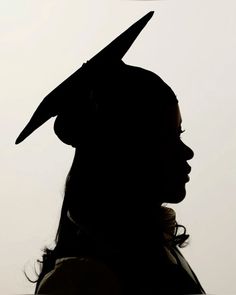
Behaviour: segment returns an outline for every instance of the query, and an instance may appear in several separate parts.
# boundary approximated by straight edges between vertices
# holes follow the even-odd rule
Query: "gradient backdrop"
[[[28,282],[23,273],[24,269],[31,278],[35,280],[34,268],[36,259],[41,257],[41,250],[45,245],[52,246],[60,212],[63,195],[64,181],[71,164],[74,152],[72,148],[61,143],[53,133],[53,118],[18,146],[13,145],[15,140],[44,96],[124,30],[150,10],[154,10],[155,14],[125,57],[125,62],[143,67],[156,72],[173,88],[179,100],[183,119],[183,139],[195,152],[195,158],[189,162],[192,167],[191,180],[187,185],[187,197],[182,203],[172,207],[176,209],[179,222],[185,224],[191,236],[190,244],[183,252],[198,276],[206,291],[211,294],[236,294],[235,274],[236,262],[236,183],[236,115],[236,92],[235,88],[236,48],[236,4],[234,0],[221,1],[215,0],[110,1],[48,0],[33,1],[27,0],[0,1],[0,75],[1,79],[0,94],[0,132],[1,136],[0,149],[1,164],[0,233],[1,246],[0,257],[0,294],[12,294],[33,293],[34,285]]]

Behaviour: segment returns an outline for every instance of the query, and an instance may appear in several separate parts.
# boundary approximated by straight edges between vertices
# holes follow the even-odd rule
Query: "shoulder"
[[[115,274],[109,269],[107,265],[101,262],[96,260],[89,257],[77,258],[72,257],[58,260],[54,269],[46,275],[41,282],[38,289],[38,294],[74,294],[79,295],[92,294],[97,295],[101,294],[106,295],[120,295],[119,288],[120,288],[118,280]]]

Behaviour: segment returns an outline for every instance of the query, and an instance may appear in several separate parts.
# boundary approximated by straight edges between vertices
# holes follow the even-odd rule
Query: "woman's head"
[[[188,180],[187,174],[191,171],[187,161],[193,157],[193,151],[181,141],[181,116],[176,96],[169,86],[159,77],[152,72],[139,68],[126,65],[121,63],[119,69],[113,72],[111,70],[106,78],[106,88],[103,83],[96,83],[92,89],[90,98],[96,107],[96,111],[87,131],[81,141],[80,134],[76,139],[77,133],[75,128],[74,137],[78,143],[76,145],[76,153],[66,190],[70,192],[72,205],[71,206],[72,215],[83,217],[100,215],[114,217],[121,212],[130,214],[130,210],[137,212],[159,206],[163,203],[177,203],[183,200],[186,194],[185,185]]]

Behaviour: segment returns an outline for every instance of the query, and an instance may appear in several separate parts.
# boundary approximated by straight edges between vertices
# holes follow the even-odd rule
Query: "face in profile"
[[[111,183],[111,190],[119,191],[119,195],[125,196],[134,201],[134,203],[139,201],[137,196],[146,196],[141,199],[142,205],[154,206],[164,203],[179,203],[185,198],[186,192],[186,184],[189,180],[189,174],[191,170],[188,160],[192,159],[194,154],[192,150],[181,140],[182,126],[182,120],[178,104],[177,102],[167,106],[160,116],[150,114],[150,121],[145,115],[145,122],[143,132],[132,137],[131,131],[126,133],[129,134],[130,142],[126,137],[126,140],[122,139],[116,153],[111,154],[108,161],[111,166],[107,169],[111,178],[107,183]],[[102,146],[103,151],[107,156],[112,149],[107,142],[106,149]],[[112,172],[114,167],[118,167],[116,177]],[[135,128],[141,130],[142,124]],[[116,184],[118,179],[118,186],[112,182],[114,178]],[[111,144],[118,146],[117,142]]]
[[[106,171],[110,171],[105,178],[110,180],[105,183],[108,187],[110,183],[111,190],[119,191],[118,195],[127,196],[133,196],[135,203],[137,194],[141,195],[145,195],[145,200],[140,201],[149,205],[148,199],[152,204],[171,203],[177,203],[182,201],[187,193],[185,187],[189,179],[188,175],[191,169],[187,161],[193,157],[193,151],[186,145],[182,141],[180,137],[182,120],[176,97],[174,93],[167,84],[162,81],[160,77],[148,71],[129,66],[125,66],[121,85],[125,85],[125,87],[116,87],[110,82],[107,92],[99,94],[99,88],[96,95],[106,100],[106,104],[108,111],[104,108],[104,122],[98,130],[105,130],[104,142],[107,144],[101,144],[102,150],[99,155],[104,154],[102,165],[107,167]],[[103,138],[97,130],[96,132],[100,138]],[[118,150],[113,153],[114,147]],[[111,91],[116,88],[116,93]],[[105,165],[105,159],[109,159]],[[109,110],[117,110],[112,112]]]
[[[178,104],[173,104],[165,115],[166,120],[164,120],[159,133],[157,136],[159,137],[158,146],[158,156],[155,162],[157,166],[156,168],[158,181],[159,191],[160,195],[158,196],[161,202],[172,203],[177,203],[181,202],[184,198],[186,194],[185,184],[189,181],[189,175],[191,168],[187,161],[193,158],[194,153],[181,139],[181,134],[183,131],[181,126],[182,120]]]

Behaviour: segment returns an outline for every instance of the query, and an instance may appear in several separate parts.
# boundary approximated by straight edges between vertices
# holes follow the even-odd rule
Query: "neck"
[[[127,248],[127,246],[138,249],[140,247],[142,248],[148,246],[149,248],[152,243],[154,245],[156,241],[160,240],[158,233],[160,233],[160,222],[159,218],[160,214],[160,207],[154,211],[144,214],[144,213],[132,218],[130,216],[126,218],[121,214],[118,219],[114,220],[104,220],[106,221],[101,223],[97,222],[96,224],[90,225],[81,223],[79,220],[75,221],[68,212],[67,214],[69,219],[78,227],[79,231],[89,237],[99,248],[108,250],[108,247],[112,251],[117,251],[122,248]]]

